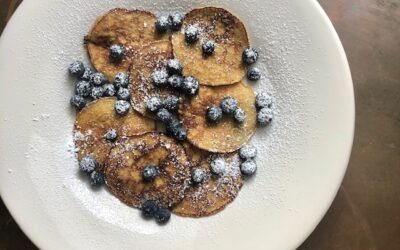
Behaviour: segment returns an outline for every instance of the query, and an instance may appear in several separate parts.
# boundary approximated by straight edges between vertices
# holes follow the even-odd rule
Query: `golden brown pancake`
[[[224,158],[228,167],[227,171],[222,176],[217,176],[211,173],[210,168],[210,162],[212,158],[211,154],[188,144],[186,144],[185,148],[188,155],[194,155],[195,159],[192,163],[192,170],[199,167],[205,171],[205,178],[201,184],[192,184],[187,190],[185,194],[185,198],[172,209],[173,213],[183,216],[192,217],[200,217],[214,214],[220,211],[236,198],[243,184],[243,179],[241,175],[239,166],[240,162],[238,155],[236,153],[223,155],[219,155]]]
[[[89,104],[81,111],[78,114],[74,126],[74,138],[75,146],[78,151],[78,160],[81,160],[84,156],[89,155],[94,156],[101,167],[103,166],[113,145],[114,144],[106,141],[104,136],[110,128],[116,129],[119,138],[127,136],[131,136],[141,134],[155,130],[155,122],[144,117],[131,109],[126,116],[119,116],[115,110],[115,106],[116,98],[112,97],[100,99]]]
[[[197,77],[201,85],[208,85],[215,86],[232,84],[241,81],[246,72],[245,66],[242,62],[242,54],[245,48],[249,47],[247,33],[245,27],[241,21],[229,12],[221,8],[207,7],[206,8],[194,9],[185,16],[181,32],[174,33],[172,37],[173,48],[175,57],[179,59],[183,66],[183,72],[186,76],[191,75]],[[200,39],[194,44],[188,45],[185,40],[184,30],[191,25],[198,27],[200,32]],[[208,56],[204,56],[202,50],[202,44],[209,40],[215,41],[216,46],[213,55]]]
[[[133,55],[142,47],[150,43],[157,41],[169,41],[168,35],[157,35],[155,28],[156,16],[149,12],[138,10],[130,10],[117,8],[111,10],[97,20],[91,31],[89,33],[85,38],[89,55],[92,62],[96,70],[105,74],[110,82],[117,72],[128,72]],[[123,46],[126,50],[126,55],[122,61],[122,62],[117,63],[109,59],[108,48],[114,44],[118,44]]]
[[[147,200],[156,200],[163,206],[170,207],[181,201],[188,186],[190,175],[188,163],[183,147],[172,139],[158,133],[147,133],[147,134],[126,138],[118,143],[111,151],[105,171],[107,185],[113,194],[123,202],[133,207],[140,207],[143,202]],[[142,177],[142,172],[147,164],[152,164],[157,166],[158,176],[151,182],[145,182]]]
[[[232,85],[215,87],[203,86],[200,89],[198,95],[184,102],[179,109],[179,113],[182,119],[184,125],[188,130],[188,140],[194,145],[209,152],[226,153],[236,151],[249,140],[256,130],[256,121],[255,94],[251,87],[241,82]],[[210,124],[206,119],[206,114],[207,108],[213,105],[219,105],[225,96],[232,96],[238,101],[238,105],[246,112],[246,120],[241,124],[236,123],[232,116],[225,115],[221,121],[217,124]]]

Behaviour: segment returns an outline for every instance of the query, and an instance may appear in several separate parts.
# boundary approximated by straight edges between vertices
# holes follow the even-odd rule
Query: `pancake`
[[[156,200],[163,206],[170,207],[176,204],[182,200],[190,179],[190,174],[188,162],[183,147],[172,139],[158,133],[147,133],[147,134],[126,138],[118,143],[111,151],[105,171],[106,183],[111,192],[123,202],[128,205],[134,207],[140,207],[143,202],[147,200]],[[147,164],[153,164],[157,166],[158,174],[152,182],[147,182],[142,179],[142,171]]]
[[[141,134],[155,130],[155,122],[144,117],[132,110],[129,111],[127,115],[122,117],[116,114],[115,107],[116,98],[112,97],[109,97],[100,99],[89,104],[82,110],[77,115],[74,127],[74,141],[78,156],[78,160],[81,160],[85,155],[93,155],[102,168],[107,158],[114,143],[107,142],[104,136],[110,128],[116,129],[119,138],[126,136],[131,136]]]
[[[215,87],[202,86],[199,91],[199,94],[191,99],[186,100],[180,108],[179,111],[183,124],[188,130],[188,140],[194,145],[209,152],[224,153],[232,152],[237,150],[249,140],[256,130],[256,109],[254,105],[255,101],[255,94],[251,87],[241,82],[232,85]],[[207,108],[213,105],[219,105],[225,96],[232,96],[238,101],[238,105],[246,112],[246,120],[241,124],[236,123],[232,116],[225,115],[218,124],[210,124],[206,118],[206,112]]]
[[[212,158],[211,154],[188,144],[186,144],[187,154],[195,156],[195,160],[192,163],[192,170],[195,168],[202,168],[205,172],[205,178],[201,184],[193,184],[188,188],[182,201],[172,208],[172,212],[178,215],[189,217],[200,217],[212,215],[220,211],[236,198],[243,184],[243,179],[240,172],[240,161],[237,153],[222,155],[228,165],[228,170],[223,175],[219,176],[213,175],[210,170],[210,163]]]
[[[175,57],[180,60],[183,67],[183,74],[187,76],[191,75],[196,77],[202,85],[208,85],[215,86],[232,84],[240,81],[245,76],[246,68],[242,61],[242,54],[245,48],[249,47],[249,43],[245,27],[241,21],[229,12],[221,8],[209,7],[198,9],[194,9],[185,16],[181,32],[173,33],[172,40]],[[191,24],[199,28],[199,40],[194,44],[188,45],[185,40],[184,32]],[[204,56],[202,50],[202,44],[209,40],[214,41],[216,46],[213,54],[208,56]]]
[[[133,55],[142,47],[156,41],[169,41],[168,35],[157,35],[155,28],[156,16],[150,12],[138,10],[130,10],[118,8],[111,10],[97,20],[95,24],[89,33],[85,38],[89,55],[92,62],[97,71],[104,73],[110,82],[117,72],[128,72]],[[117,63],[109,59],[108,48],[114,44],[118,44],[123,46],[126,50],[126,54],[123,60]]]
[[[132,105],[135,110],[144,115],[153,118],[154,116],[146,110],[145,102],[148,98],[155,95],[162,98],[172,94],[171,90],[164,88],[158,88],[153,85],[151,81],[151,75],[154,71],[156,69],[164,68],[167,62],[167,60],[172,58],[172,47],[170,41],[161,41],[150,44],[147,46],[142,48],[142,50],[133,57],[132,65],[130,73],[131,90],[131,95]]]

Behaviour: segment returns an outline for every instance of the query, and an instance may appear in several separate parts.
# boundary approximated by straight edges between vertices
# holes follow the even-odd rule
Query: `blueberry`
[[[157,118],[162,122],[166,124],[169,124],[172,120],[172,115],[167,109],[163,108],[161,108],[157,113]]]
[[[159,33],[164,33],[169,29],[170,25],[170,20],[169,16],[167,16],[163,15],[165,16],[160,16],[157,20],[155,24],[156,31]]]
[[[115,88],[113,84],[105,84],[104,87],[104,96],[108,97],[115,96],[116,93]]]
[[[211,40],[210,40],[203,43],[202,48],[204,54],[206,55],[210,55],[214,53],[215,47],[215,42]]]
[[[179,121],[173,120],[166,126],[166,133],[174,138],[179,141],[181,141],[186,140],[187,136],[187,129],[183,127],[181,123]]]
[[[166,134],[169,136],[174,137],[175,132],[177,129],[177,128],[182,126],[181,122],[175,119],[173,119],[170,123],[166,125]]]
[[[244,63],[248,65],[253,64],[257,61],[258,57],[258,52],[253,48],[247,48],[243,51],[242,58]]]
[[[230,96],[226,96],[222,101],[220,106],[223,112],[227,114],[233,114],[233,112],[237,109],[238,105],[238,103],[235,98],[234,98]]]
[[[75,89],[76,94],[81,96],[84,97],[89,97],[91,93],[92,89],[92,85],[88,82],[83,80],[81,81],[80,81],[76,84]]]
[[[116,129],[112,128],[110,129],[109,129],[105,135],[105,139],[110,142],[114,142],[116,141],[118,134],[117,136],[117,132]]]
[[[79,166],[80,170],[86,173],[90,173],[94,171],[97,166],[97,162],[95,158],[93,156],[87,155],[79,162]]]
[[[117,114],[122,116],[127,114],[129,112],[130,104],[128,101],[123,100],[119,100],[117,101],[116,101],[115,105],[115,109]]]
[[[247,160],[240,164],[240,169],[243,175],[248,175],[246,176],[252,175],[256,172],[257,168],[257,166],[254,160]]]
[[[98,186],[105,184],[105,177],[103,173],[95,171],[93,171],[90,175],[90,181],[91,185]]]
[[[80,78],[81,80],[90,81],[93,73],[92,69],[88,67],[85,67],[85,69],[84,73]]]
[[[185,79],[181,76],[177,75],[173,75],[168,78],[168,83],[172,89],[178,90],[182,89],[184,80]]]
[[[203,181],[205,177],[205,172],[204,170],[200,168],[197,168],[193,170],[191,174],[191,178],[193,183],[198,184],[202,182],[203,182]]]
[[[185,77],[182,88],[185,93],[186,94],[192,96],[197,94],[199,90],[199,84],[198,80],[195,77],[191,76],[187,76],[189,77]]]
[[[183,68],[179,60],[175,59],[171,59],[167,61],[167,70],[170,75],[181,75],[182,73]]]
[[[80,77],[84,74],[85,70],[84,64],[81,61],[77,60],[73,62],[69,65],[69,66],[68,70],[70,74],[74,76],[79,78]]]
[[[149,98],[145,101],[146,108],[151,112],[156,112],[161,108],[162,104],[161,99],[157,96],[153,96]]]
[[[103,87],[101,86],[97,86],[92,88],[90,96],[94,99],[95,99],[95,100],[100,98],[103,97],[105,91]]]
[[[179,13],[173,13],[169,15],[170,21],[170,27],[172,31],[179,31],[182,25],[183,19],[183,15]]]
[[[244,122],[246,118],[246,114],[244,110],[239,107],[234,111],[233,115],[235,120],[235,121],[239,123],[243,123]]]
[[[157,170],[156,166],[152,165],[148,164],[150,165],[146,165],[142,172],[142,176],[144,180],[144,181],[149,182],[153,181],[157,175]]]
[[[261,77],[261,71],[257,68],[250,68],[247,72],[247,78],[252,81],[256,81],[260,79]]]
[[[256,103],[255,103],[257,108],[260,109],[264,108],[265,107],[271,108],[271,107],[273,103],[273,99],[269,94],[265,92],[260,92],[262,93],[258,93],[256,97]]]
[[[86,101],[85,100],[82,96],[76,95],[75,95],[71,97],[70,101],[71,105],[75,107],[75,108],[79,110],[83,109],[86,105]]]
[[[155,216],[155,215],[158,211],[159,210],[159,206],[157,202],[153,200],[148,200],[144,202],[143,202],[142,206],[141,204],[142,215],[147,218],[151,218]]]
[[[198,28],[192,25],[185,30],[185,41],[190,44],[195,43],[199,38],[199,32]]]
[[[225,172],[227,167],[226,164],[225,160],[221,157],[215,157],[211,162],[210,166],[213,173],[217,175],[221,175]]]
[[[171,212],[166,208],[160,207],[157,212],[156,212],[154,216],[157,223],[162,224],[164,224],[168,222],[171,216]]]
[[[257,150],[254,146],[250,144],[245,144],[239,151],[239,155],[241,159],[252,159],[256,157],[257,155]]]
[[[128,87],[129,83],[129,79],[127,75],[123,72],[120,72],[116,74],[113,80],[113,83],[116,89],[121,88],[119,87],[124,87],[124,88]]]
[[[174,95],[170,95],[163,101],[162,106],[166,109],[170,111],[175,111],[179,108],[180,102],[180,98]]]
[[[125,52],[125,50],[123,46],[116,44],[114,44],[110,46],[109,51],[109,58],[114,61],[118,62],[122,60],[124,56]]]
[[[222,109],[217,106],[213,105],[207,109],[206,116],[208,122],[213,123],[218,123],[222,118]]]
[[[100,86],[104,85],[107,81],[107,80],[103,73],[98,72],[93,74],[92,73],[91,82],[92,84],[96,86]]]
[[[166,70],[164,69],[161,69],[154,71],[151,75],[152,82],[154,86],[159,87],[165,87],[168,83],[168,78],[169,76]]]
[[[266,108],[262,108],[257,114],[257,121],[260,126],[266,126],[270,124],[272,122],[273,118],[273,112],[271,108],[265,107]]]
[[[120,100],[124,100],[128,101],[130,98],[130,90],[128,88],[124,88],[122,87],[118,89],[117,94],[117,98]]]

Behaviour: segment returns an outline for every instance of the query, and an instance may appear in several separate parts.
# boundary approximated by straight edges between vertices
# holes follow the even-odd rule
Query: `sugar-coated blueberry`
[[[199,90],[199,83],[197,79],[196,78],[192,76],[187,76],[189,77],[185,77],[184,79],[182,88],[185,94],[192,96],[197,94]]]
[[[173,13],[169,15],[170,21],[170,27],[172,31],[179,31],[182,25],[183,19],[183,15],[180,13]]]
[[[239,151],[239,155],[241,159],[252,159],[256,157],[257,155],[257,148],[250,144],[245,144]]]
[[[168,222],[171,216],[171,212],[166,208],[162,207],[161,206],[155,214],[154,217],[157,223],[162,224],[164,224]]]
[[[227,114],[233,114],[233,112],[237,109],[238,105],[238,103],[235,98],[234,98],[230,96],[226,96],[222,101],[220,106],[223,112]]]
[[[153,181],[156,178],[157,174],[157,170],[156,166],[150,164],[145,166],[142,172],[142,176],[144,180],[144,181],[149,182]]]
[[[258,57],[258,52],[253,48],[247,48],[243,51],[242,58],[244,63],[248,65],[253,64],[257,61]]]
[[[104,87],[104,96],[109,97],[115,96],[116,92],[115,88],[113,84],[105,84]]]
[[[151,75],[152,82],[154,86],[159,87],[165,87],[168,83],[168,78],[169,76],[166,70],[164,69],[156,69]]]
[[[250,68],[247,72],[247,78],[251,81],[256,81],[260,79],[261,77],[261,71],[257,68]]]
[[[123,72],[120,72],[116,74],[113,80],[113,83],[116,89],[120,89],[118,88],[123,87],[125,88],[128,87],[129,83],[129,79],[127,75]]]
[[[260,126],[265,126],[269,125],[272,121],[274,116],[273,113],[272,109],[265,107],[258,111],[257,116],[257,121]]]
[[[91,83],[96,86],[100,86],[104,85],[107,81],[107,80],[104,74],[99,72],[95,72],[97,73],[93,73],[91,79]]]
[[[156,115],[158,119],[162,122],[166,124],[168,124],[172,121],[172,117],[173,118],[171,113],[166,109],[164,108],[160,108],[162,109],[159,109]]]
[[[215,157],[211,162],[210,166],[213,173],[217,175],[223,175],[221,174],[225,173],[227,167],[224,158],[220,157]]]
[[[123,59],[125,52],[125,50],[123,46],[118,44],[114,44],[110,46],[109,51],[109,57],[111,60],[119,62],[120,61]]]
[[[105,139],[110,142],[115,142],[116,140],[118,135],[117,134],[117,130],[113,128],[112,128],[110,129],[109,129],[105,135]]]
[[[130,98],[130,90],[128,88],[124,88],[122,87],[118,89],[117,94],[117,98],[120,100],[124,100],[128,101]]]
[[[181,141],[186,140],[187,136],[187,130],[180,122],[176,120],[172,120],[166,127],[166,134],[174,138],[179,141]]]
[[[127,101],[123,100],[120,100],[116,101],[115,105],[115,109],[117,114],[122,116],[127,114],[129,111],[130,107],[130,103]]]
[[[244,122],[246,118],[246,114],[244,110],[239,107],[234,111],[233,116],[236,122],[241,123],[243,123]]]
[[[158,18],[155,24],[156,31],[159,33],[164,33],[169,29],[170,25],[170,20],[169,16],[163,15]]]
[[[97,99],[101,98],[102,96],[103,98],[104,92],[104,87],[102,86],[96,86],[92,88],[90,96],[91,97],[96,100]]]
[[[203,181],[205,177],[205,171],[203,169],[199,168],[195,168],[191,173],[191,178],[193,183],[198,184],[202,182],[203,182]]]
[[[183,68],[181,64],[178,59],[170,59],[167,61],[167,65],[166,65],[168,73],[171,75],[181,75],[182,73]]]
[[[84,157],[83,157],[81,161],[79,161],[79,166],[80,170],[86,173],[90,173],[94,171],[95,170],[97,166],[97,162],[95,158],[93,156],[89,155],[88,155]]]
[[[153,200],[148,200],[144,202],[143,202],[142,206],[141,204],[142,215],[147,218],[151,218],[155,216],[155,215],[158,211],[159,210],[159,206],[157,202]]]
[[[162,104],[162,103],[161,99],[157,96],[152,96],[145,101],[145,105],[148,111],[149,110],[151,112],[156,112],[161,108]]]
[[[100,186],[104,184],[105,184],[105,177],[103,173],[95,171],[93,171],[90,175],[90,181],[91,185],[96,186]]]
[[[243,175],[247,175],[248,176],[252,175],[256,172],[257,168],[255,161],[250,159],[251,160],[247,160],[241,163],[240,168],[241,171]]]
[[[173,75],[168,78],[168,83],[170,87],[176,90],[181,90],[183,86],[184,78],[182,76],[178,75]]]
[[[210,107],[209,107],[206,112],[206,118],[208,122],[213,123],[217,123],[221,120],[223,115],[222,110],[220,107],[214,105]]]
[[[206,55],[210,55],[214,53],[215,47],[215,42],[211,40],[209,40],[204,43],[203,42],[202,49],[203,53]]]
[[[70,100],[70,104],[78,110],[79,110],[83,109],[86,105],[86,101],[82,96],[78,95],[73,95]]]
[[[165,98],[162,104],[163,107],[172,112],[177,110],[179,108],[180,102],[180,98],[174,95],[170,95]]]
[[[84,65],[81,61],[77,60],[75,61],[73,61],[69,66],[68,70],[70,74],[74,76],[79,78],[80,77],[84,74],[85,70],[85,66]]]
[[[185,41],[190,44],[195,43],[199,38],[199,32],[198,28],[192,25],[188,27],[187,27],[185,31]]]
[[[84,73],[80,78],[81,80],[90,81],[91,79],[91,77],[93,73],[92,69],[89,67],[85,67],[85,69]]]
[[[256,95],[256,103],[255,103],[257,108],[260,109],[264,108],[265,107],[271,108],[271,107],[273,103],[273,98],[269,94],[265,92],[261,92]]]
[[[83,97],[89,97],[91,93],[92,89],[92,85],[87,81],[82,80],[77,83],[75,87],[75,93]]]

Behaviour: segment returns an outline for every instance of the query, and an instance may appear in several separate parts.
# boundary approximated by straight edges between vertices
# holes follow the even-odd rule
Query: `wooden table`
[[[334,24],[342,41],[348,57],[354,82],[356,102],[356,131],[353,151],[348,170],[338,194],[331,208],[314,232],[299,249],[306,250],[332,249],[371,250],[375,249],[394,250],[400,249],[400,0],[319,0]],[[0,249],[37,249],[22,232],[12,218],[2,202],[0,208]],[[0,33],[15,9],[22,0],[0,0]]]

